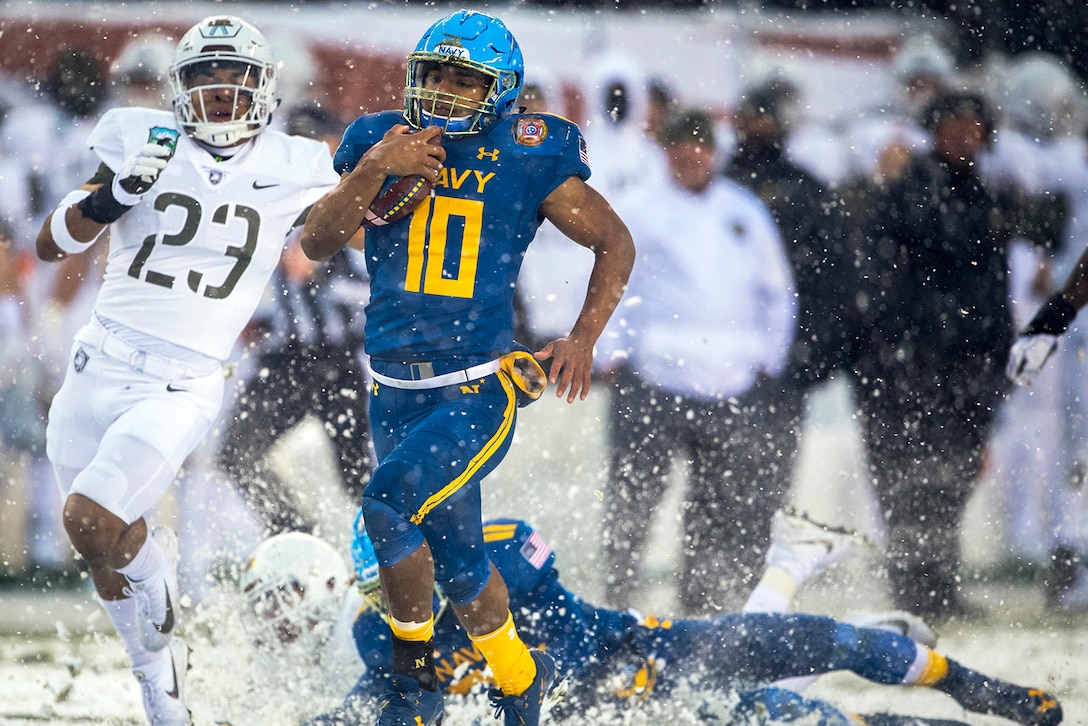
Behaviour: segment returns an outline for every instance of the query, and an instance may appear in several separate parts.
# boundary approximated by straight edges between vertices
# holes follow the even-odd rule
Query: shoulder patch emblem
[[[514,129],[514,138],[516,143],[526,146],[538,146],[544,141],[548,134],[547,124],[543,118],[536,116],[531,116],[518,119]]]

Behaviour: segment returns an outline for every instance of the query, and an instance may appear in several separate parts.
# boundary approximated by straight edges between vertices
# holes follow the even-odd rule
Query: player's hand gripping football
[[[1019,386],[1027,386],[1032,383],[1056,348],[1058,343],[1057,336],[1049,334],[1034,334],[1032,335],[1022,335],[1017,338],[1010,352],[1006,373],[1010,380]]]
[[[122,204],[129,206],[135,205],[157,180],[175,151],[178,133],[171,129],[156,127],[150,130],[149,140],[123,163],[122,167],[114,177],[111,189],[115,198]]]
[[[432,184],[436,181],[446,155],[445,151],[440,144],[442,131],[439,127],[427,127],[416,132],[403,124],[390,128],[384,135],[382,141],[368,150],[364,157],[389,177],[401,177],[419,175]]]

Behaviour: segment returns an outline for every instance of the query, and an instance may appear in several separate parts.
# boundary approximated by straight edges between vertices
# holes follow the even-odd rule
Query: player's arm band
[[[69,207],[86,199],[91,194],[82,188],[71,192],[63,198],[52,214],[50,222],[50,231],[54,244],[68,255],[81,253],[92,245],[95,240],[87,242],[81,242],[75,239],[69,230],[66,220],[66,214]]]
[[[1077,308],[1059,292],[1051,296],[1035,315],[1023,331],[1021,335],[1029,335],[1046,334],[1058,336],[1066,332],[1070,323],[1074,320],[1077,314]]]
[[[112,183],[105,183],[78,204],[85,218],[100,224],[111,224],[132,208],[132,206],[126,205],[117,200],[112,190]]]

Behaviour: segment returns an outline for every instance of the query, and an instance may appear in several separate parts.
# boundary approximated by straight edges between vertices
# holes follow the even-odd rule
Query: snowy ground
[[[87,591],[55,594],[0,591],[0,724],[142,724],[138,687],[126,669],[123,652]],[[599,397],[574,408],[549,400],[526,410],[511,455],[487,488],[487,514],[516,513],[535,522],[556,546],[563,578],[592,600],[598,593],[601,435]],[[975,584],[968,589],[972,600],[989,610],[983,619],[940,629],[942,652],[995,676],[1049,688],[1063,700],[1067,724],[1088,725],[1088,623],[1083,616],[1062,617],[1044,612],[1041,591],[1027,584]],[[229,589],[224,595],[206,597],[183,625],[182,633],[193,648],[188,698],[199,726],[228,721],[235,726],[292,724],[308,706],[247,677],[248,656],[234,611],[235,597]],[[833,389],[819,402],[811,417],[794,502],[830,521],[867,528],[857,466],[857,446],[840,391]],[[998,724],[998,719],[965,715],[950,699],[931,691],[877,687],[845,673],[823,678],[809,691],[858,712],[883,710],[965,720],[973,724]],[[887,607],[883,583],[877,575],[875,553],[863,553],[814,582],[800,597],[801,610],[838,615]],[[672,502],[663,503],[663,513],[653,525],[655,546],[645,596],[648,611],[668,612],[672,595],[670,572],[677,545],[669,535]],[[283,462],[321,480],[321,449],[305,431],[281,451]],[[977,543],[990,542],[987,493],[984,489],[974,503],[964,538],[974,543],[972,565],[983,565],[988,555]],[[452,709],[447,726],[469,724],[488,709],[482,704]],[[328,492],[330,528],[346,527],[351,514]],[[223,515],[216,537],[238,529],[236,519]],[[595,723],[617,723],[604,717]]]

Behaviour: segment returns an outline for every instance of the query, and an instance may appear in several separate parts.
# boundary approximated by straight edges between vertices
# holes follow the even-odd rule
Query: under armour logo
[[[477,158],[480,160],[487,158],[493,162],[497,161],[497,158],[500,152],[497,148],[493,148],[491,151],[487,151],[485,147],[478,147],[478,154]]]
[[[81,373],[90,359],[88,355],[81,346],[76,352],[73,359],[73,367],[76,373]]]
[[[209,170],[209,182],[214,185],[218,184],[222,181],[223,173],[217,170]]]

